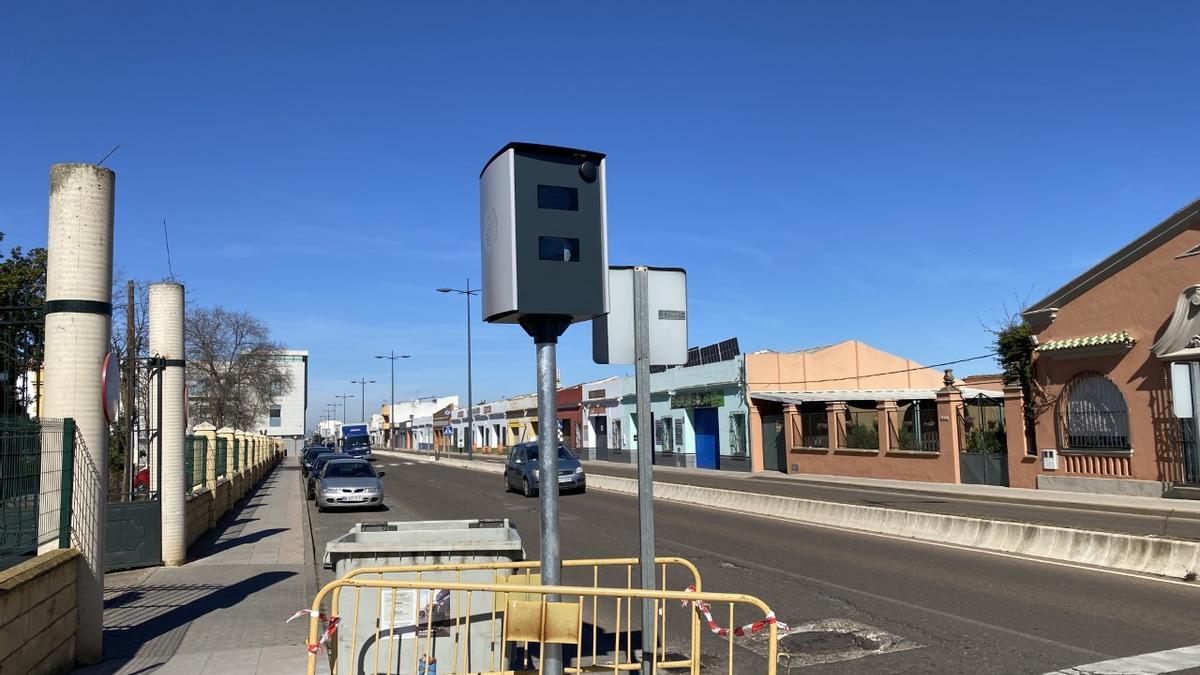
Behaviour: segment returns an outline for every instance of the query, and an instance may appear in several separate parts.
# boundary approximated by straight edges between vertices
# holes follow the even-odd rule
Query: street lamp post
[[[375,383],[375,380],[367,380],[365,377],[358,380],[351,380],[350,384],[358,384],[362,385],[361,411],[360,414],[360,422],[365,422],[365,385],[368,383]]]
[[[391,391],[391,396],[389,400],[389,422],[390,426],[389,441],[389,446],[393,451],[396,448],[395,441],[396,424],[394,406],[395,399],[394,390],[394,366],[396,359],[406,359],[411,357],[407,354],[397,355],[394,351],[390,351],[388,355],[377,355],[373,357],[377,359],[386,359],[390,361],[391,371],[390,385]]]
[[[346,400],[350,398],[354,398],[354,395],[335,395],[335,398],[342,399],[342,423],[344,424],[347,416],[346,411]]]
[[[467,280],[466,289],[440,288],[435,290],[444,293],[457,293],[466,297],[467,335],[467,409],[466,452],[468,461],[473,458],[473,427],[472,363],[471,326],[471,296],[480,293],[481,288],[472,289],[469,278]]]

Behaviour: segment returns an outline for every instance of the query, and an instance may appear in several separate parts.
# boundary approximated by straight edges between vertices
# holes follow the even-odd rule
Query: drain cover
[[[780,648],[785,651],[812,654],[846,650],[860,647],[854,635],[848,632],[834,631],[806,631],[786,635],[779,640]]]
[[[861,623],[846,619],[832,618],[791,625],[789,632],[778,637],[778,656],[784,672],[819,664],[853,660],[873,655],[909,650],[921,647],[918,643]],[[739,645],[763,656],[768,656],[769,636],[764,631],[738,640]]]

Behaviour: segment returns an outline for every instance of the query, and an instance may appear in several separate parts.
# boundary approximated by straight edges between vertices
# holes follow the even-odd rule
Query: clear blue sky
[[[609,153],[610,261],[688,268],[693,345],[738,336],[744,350],[801,348],[854,337],[927,364],[981,354],[990,340],[980,326],[1020,299],[1036,300],[1192,199],[1200,192],[1198,54],[1194,41],[1200,6],[1192,2],[864,3],[736,3],[720,7],[688,3],[428,3],[363,1],[350,3],[150,3],[15,3],[0,23],[0,218],[6,244],[45,245],[48,166],[61,161],[96,161],[117,143],[122,149],[106,163],[118,172],[116,263],[134,278],[157,279],[167,275],[160,220],[169,221],[174,266],[194,302],[248,310],[265,319],[281,342],[311,351],[310,422],[357,376],[374,377],[366,399],[375,408],[386,397],[387,369],[371,355],[393,349],[414,355],[399,367],[398,396],[465,393],[463,302],[432,290],[479,279],[477,174],[491,154],[510,139],[567,145]],[[533,346],[519,328],[476,324],[476,398],[493,398],[534,389]],[[620,371],[590,363],[590,330],[577,326],[564,337],[559,356],[563,380],[571,383]],[[982,361],[959,373],[995,369]]]

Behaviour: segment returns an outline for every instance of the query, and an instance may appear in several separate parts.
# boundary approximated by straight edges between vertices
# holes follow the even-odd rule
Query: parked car
[[[325,464],[332,460],[342,459],[346,459],[346,455],[339,453],[327,452],[316,456],[311,465],[306,480],[306,493],[307,499],[312,500],[315,498],[315,484]]]
[[[360,459],[334,459],[325,462],[320,474],[315,483],[315,500],[319,511],[323,512],[329,508],[366,507],[383,508],[384,491],[381,479],[386,472],[377,472],[368,461]]]
[[[134,477],[133,484],[133,494],[138,495],[143,494],[148,492],[150,487],[149,467],[143,467],[137,471]]]
[[[308,476],[314,461],[322,455],[331,454],[336,454],[334,451],[322,446],[317,446],[306,450],[301,460],[302,476]]]
[[[537,494],[540,484],[540,471],[538,457],[538,447],[536,442],[518,444],[510,450],[506,459],[504,474],[505,491],[520,490],[527,498]],[[559,471],[557,482],[559,490],[575,490],[581,493],[586,492],[586,475],[580,462],[564,445],[558,445]]]

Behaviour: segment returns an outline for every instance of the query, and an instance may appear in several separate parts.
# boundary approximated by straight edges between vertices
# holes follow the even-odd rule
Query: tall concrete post
[[[178,566],[186,562],[186,458],[184,397],[185,375],[184,346],[184,286],[177,283],[155,283],[149,287],[149,352],[163,372],[154,378],[155,396],[161,396],[161,408],[152,397],[152,410],[156,417],[160,408],[163,416],[153,422],[161,438],[161,556],[166,566]],[[161,392],[157,389],[161,381]]]
[[[76,586],[77,604],[76,658],[82,665],[100,662],[102,654],[104,546],[107,499],[109,424],[103,409],[101,371],[111,343],[112,264],[115,175],[111,170],[88,164],[58,164],[51,166],[45,330],[45,373],[43,415],[47,418],[73,418],[86,449],[76,448],[72,543],[81,551],[83,561]],[[59,484],[57,473],[61,465],[61,455],[43,451],[42,486]],[[40,541],[48,541],[43,530]],[[50,524],[42,521],[39,530]]]

